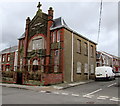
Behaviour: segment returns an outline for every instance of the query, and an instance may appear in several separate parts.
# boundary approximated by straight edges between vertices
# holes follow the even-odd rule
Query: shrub
[[[13,78],[13,71],[2,71],[2,77],[6,77]]]
[[[33,80],[40,81],[41,79],[41,74],[38,70],[37,72],[29,72],[28,77],[29,80]]]

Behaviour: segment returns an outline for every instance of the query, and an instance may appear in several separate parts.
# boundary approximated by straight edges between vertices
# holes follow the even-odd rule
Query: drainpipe
[[[89,51],[89,40],[88,42],[88,81],[89,79],[89,73],[90,75],[89,70],[89,63],[90,65],[89,60],[90,56]]]
[[[71,82],[73,82],[73,45],[74,47],[73,42],[73,31],[72,34],[72,55],[71,68]]]

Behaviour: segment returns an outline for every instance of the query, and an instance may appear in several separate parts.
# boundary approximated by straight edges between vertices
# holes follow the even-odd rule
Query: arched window
[[[38,65],[38,60],[35,59],[33,62],[33,65]]]
[[[42,49],[44,48],[44,43],[42,38],[38,38],[40,39],[35,39],[31,40],[33,41],[33,50]]]
[[[34,71],[38,71],[38,60],[35,59],[33,62],[33,66],[32,70]]]

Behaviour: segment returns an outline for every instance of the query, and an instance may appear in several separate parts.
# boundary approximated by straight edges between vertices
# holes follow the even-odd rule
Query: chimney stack
[[[53,19],[53,12],[54,12],[51,6],[48,11],[48,19],[51,20]]]

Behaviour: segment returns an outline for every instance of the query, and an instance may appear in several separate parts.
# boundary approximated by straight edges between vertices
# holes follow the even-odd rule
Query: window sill
[[[84,75],[88,75],[88,73],[84,73]]]
[[[80,75],[82,74],[80,73],[75,73]]]
[[[84,54],[84,56],[88,56],[88,54]]]
[[[77,52],[75,53],[81,54],[81,52]]]

